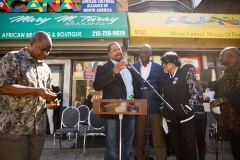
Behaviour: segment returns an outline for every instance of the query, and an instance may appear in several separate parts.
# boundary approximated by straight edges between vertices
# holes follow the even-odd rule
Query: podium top
[[[112,114],[119,115],[117,114],[132,115],[147,115],[147,100],[143,100],[139,99],[135,100],[119,99],[94,99],[93,102],[93,113],[96,114]]]

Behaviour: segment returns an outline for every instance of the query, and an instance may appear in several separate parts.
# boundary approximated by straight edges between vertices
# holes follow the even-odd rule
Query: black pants
[[[234,158],[234,160],[240,160],[240,132],[233,131],[225,127],[223,127],[217,126],[222,129],[223,129],[225,133],[224,138],[227,137],[225,138],[229,139],[231,146],[232,153]]]
[[[206,150],[206,144],[205,140],[206,130],[207,122],[207,118],[206,113],[204,117],[205,118],[195,118],[195,127],[196,137],[198,150],[198,154],[199,160],[205,160]]]
[[[190,119],[192,120],[183,123],[177,124],[173,124],[170,122],[168,122],[168,126],[169,130],[171,144],[173,148],[174,152],[176,156],[177,160],[197,160],[196,145],[195,125],[195,123],[194,119]]]

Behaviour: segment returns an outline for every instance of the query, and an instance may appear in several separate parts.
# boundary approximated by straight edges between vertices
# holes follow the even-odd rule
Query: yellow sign
[[[128,16],[130,31],[130,37],[167,37],[190,38],[219,38],[236,39],[240,39],[240,14],[210,14],[188,13],[133,13],[129,12]]]

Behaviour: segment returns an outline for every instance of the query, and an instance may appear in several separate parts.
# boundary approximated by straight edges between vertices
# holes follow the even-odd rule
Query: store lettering
[[[115,3],[114,0],[82,0],[82,3]]]
[[[14,38],[25,37],[25,33],[3,33],[1,37],[4,38]]]
[[[52,3],[51,0],[43,0],[42,3],[43,1],[42,5],[36,0],[29,0],[31,1],[25,0],[20,0],[21,2],[20,4],[24,3],[28,3],[26,4],[28,5],[18,9],[12,7],[12,5],[20,1],[18,0],[9,0],[6,4],[6,1],[4,0],[0,0],[0,10],[4,10],[7,12],[15,12],[19,13],[24,12],[28,12],[34,10],[34,12],[38,11],[39,12],[48,12],[48,6],[55,12],[62,12],[66,10],[68,10],[66,11],[72,10],[72,12],[79,12],[76,7],[72,2],[71,0],[65,0],[60,4],[60,0],[56,0],[55,4]]]
[[[240,38],[240,33],[238,33],[232,32],[232,37],[236,37]]]
[[[136,30],[133,32],[137,35],[145,35],[145,30]]]
[[[185,33],[184,32],[170,31],[170,35],[177,36],[185,36]]]
[[[211,32],[207,32],[208,37],[209,36],[216,37],[224,37],[223,33],[217,33]]]
[[[119,19],[120,18],[116,18],[112,17],[114,18],[104,17],[104,18],[97,16],[79,16],[84,19],[80,20],[83,22],[85,21],[90,22],[106,22],[107,24],[111,24],[115,22],[115,21]]]
[[[228,24],[233,25],[240,25],[240,19],[236,17],[228,18],[230,17],[220,17],[222,18],[216,17],[206,17],[202,16],[200,17],[186,16],[182,16],[178,18],[170,16],[169,17],[165,23],[167,24],[178,23],[188,24],[197,25],[203,25],[212,23],[218,25],[224,25]]]
[[[188,31],[187,34],[189,36],[195,36],[202,37],[200,36],[204,37],[205,35],[205,33],[204,32],[200,33],[199,33],[192,31]]]
[[[51,32],[53,33],[47,32],[52,38],[56,38],[55,37],[59,38],[62,37],[60,38],[73,37],[82,37],[82,32]],[[31,32],[22,33],[12,32],[4,32],[6,33],[2,33],[1,37],[4,38],[28,38],[33,36],[35,34]]]
[[[38,17],[40,18],[34,18],[34,16],[18,16],[10,18],[10,22],[12,23],[13,22],[34,22],[38,23],[34,25],[40,25],[46,22],[47,21],[48,21],[52,18],[44,18]]]

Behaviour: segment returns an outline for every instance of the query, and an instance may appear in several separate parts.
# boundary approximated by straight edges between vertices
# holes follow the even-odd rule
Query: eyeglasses
[[[164,60],[163,59],[162,64],[166,64],[165,65],[171,62],[168,60]]]

